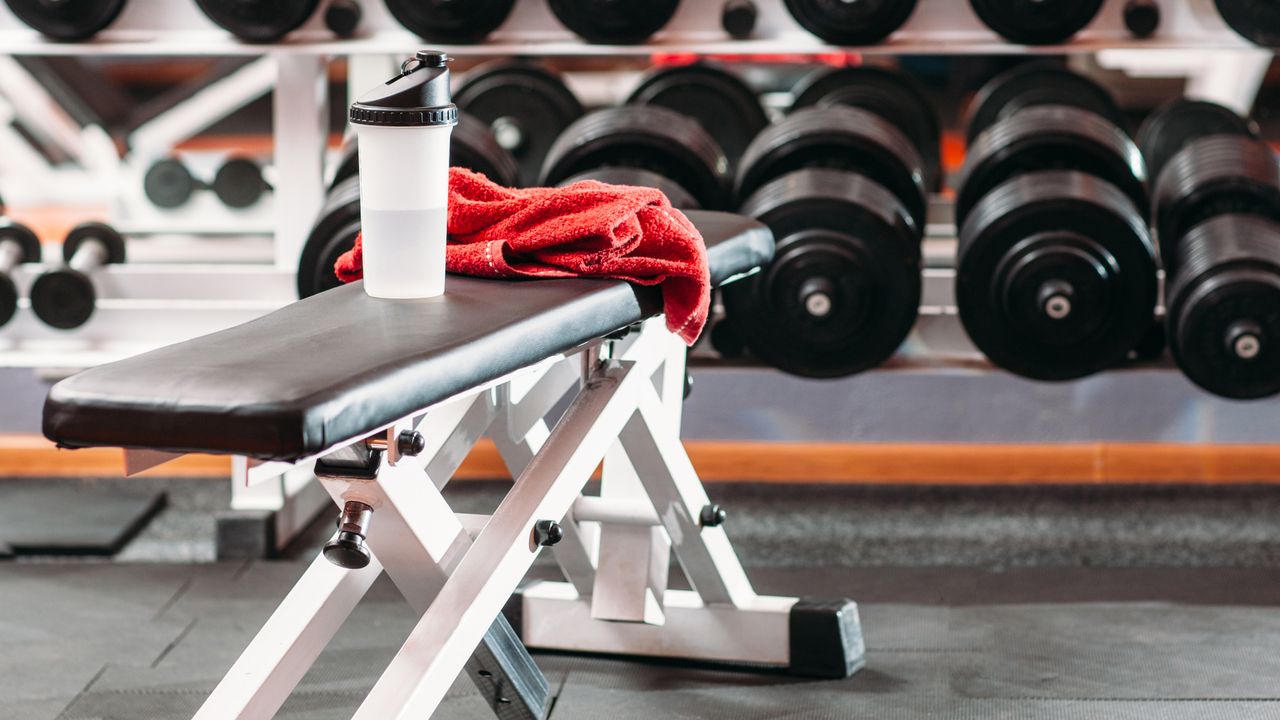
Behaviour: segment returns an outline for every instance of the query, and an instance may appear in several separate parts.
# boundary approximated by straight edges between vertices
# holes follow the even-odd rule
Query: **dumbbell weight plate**
[[[754,90],[735,74],[725,69],[706,63],[695,64],[657,69],[648,74],[627,100],[627,104],[665,107],[695,120],[717,141],[732,164],[736,163],[749,143],[770,122]]]
[[[474,43],[482,41],[505,21],[515,4],[515,0],[386,0],[386,5],[393,16],[405,27],[417,35],[427,40],[450,43]]]
[[[681,0],[548,0],[552,12],[568,29],[592,43],[607,44],[634,44],[643,42],[666,25],[674,15]]]
[[[1280,6],[1270,0],[1214,0],[1219,12],[1228,25],[1240,35],[1258,45],[1269,47],[1280,47]]]
[[[653,172],[644,169],[621,167],[607,167],[585,171],[558,183],[561,187],[585,180],[593,180],[609,184],[653,188],[662,191],[674,207],[682,209],[701,209],[696,199],[686,190],[677,183]]]
[[[579,173],[603,167],[629,167],[645,169],[667,178],[685,188],[704,209],[727,210],[730,204],[728,161],[721,148],[697,122],[665,108],[650,106],[630,106],[602,110],[588,115],[575,122],[561,134],[548,153],[541,176],[541,185],[555,185]]]
[[[971,144],[960,174],[955,210],[956,222],[961,225],[976,203],[995,187],[1020,174],[1040,170],[1076,170],[1104,179],[1127,194],[1134,206],[1145,215],[1149,206],[1146,169],[1140,151],[1124,132],[1096,114],[1071,107],[1047,105],[1029,108],[992,126]]]
[[[241,39],[249,42],[266,43],[277,41],[306,22],[314,13],[319,4],[319,0],[196,0],[196,5],[216,24]]]
[[[1234,135],[1244,137],[1258,137],[1258,130],[1255,124],[1227,108],[1211,102],[1179,99],[1158,109],[1150,115],[1139,129],[1137,140],[1146,160],[1150,177],[1154,180],[1159,178],[1161,172],[1170,159],[1192,141],[1210,135]]]
[[[939,120],[935,109],[925,93],[910,76],[881,68],[863,66],[818,70],[806,77],[797,85],[792,110],[813,106],[845,105],[870,111],[886,119],[910,138],[923,159],[926,175],[926,187],[938,189],[941,181]]]
[[[353,247],[360,230],[360,195],[359,176],[355,175],[346,178],[331,189],[319,214],[319,220],[312,230],[301,252],[297,280],[299,298],[305,298],[341,285],[333,269],[338,258]]]
[[[865,110],[844,106],[802,108],[762,131],[744,153],[736,184],[737,197],[745,199],[766,183],[791,171],[806,167],[822,167],[847,170],[861,174],[890,191],[906,208],[917,225],[923,225],[926,206],[923,163],[912,142],[888,121]]]
[[[114,22],[124,8],[126,0],[62,0],[53,3],[48,0],[5,0],[6,5],[24,23],[50,38],[65,41],[75,41],[88,39]]]
[[[144,177],[143,184],[144,193],[150,202],[159,208],[172,209],[180,207],[189,202],[198,185],[187,166],[175,158],[164,158],[153,163],[148,169]]]
[[[1255,399],[1280,394],[1280,225],[1270,218],[1236,214],[1219,216],[1193,228],[1179,244],[1178,272],[1171,281],[1167,295],[1169,335],[1174,358],[1187,377],[1204,389],[1221,396],[1236,399]]]
[[[787,9],[801,26],[824,41],[836,45],[856,46],[878,44],[905,24],[915,10],[916,0],[786,0]]]
[[[513,61],[498,61],[475,68],[468,73],[453,97],[455,102],[465,115],[478,119],[491,127],[498,142],[516,158],[520,166],[520,185],[529,186],[536,184],[546,154],[562,130],[583,115],[583,107],[558,75],[543,67],[529,62]]]
[[[1021,64],[996,76],[983,85],[971,104],[966,120],[967,142],[971,143],[990,126],[1029,107],[1043,105],[1071,106],[1090,111],[1107,119],[1120,128],[1126,128],[1127,120],[1109,93],[1099,85],[1086,77],[1045,61],[1034,61]]]
[[[212,185],[213,192],[225,206],[235,209],[242,209],[250,207],[258,203],[269,188],[263,176],[261,167],[254,161],[244,158],[229,158],[218,170]]]
[[[884,188],[858,174],[840,170],[806,168],[773,180],[748,199],[740,211],[767,223],[778,242],[773,261],[761,272],[722,289],[726,313],[734,334],[760,359],[787,372],[808,377],[836,377],[854,374],[881,364],[895,352],[914,325],[921,296],[921,233],[904,206]]]
[[[1054,44],[1068,40],[1092,21],[1102,6],[1104,0],[970,0],[972,7],[984,24],[1003,37],[1011,42],[1032,45]]]
[[[41,246],[38,237],[26,226],[6,218],[0,217],[0,246],[10,242],[16,243],[19,249],[18,263],[39,262],[41,257]],[[19,297],[16,285],[6,273],[0,276],[0,327],[6,325],[16,314]]]
[[[1155,226],[1166,256],[1176,257],[1173,247],[1188,230],[1218,215],[1233,213],[1257,214],[1280,220],[1280,163],[1265,143],[1249,137],[1229,135],[1204,137],[1189,144],[1169,161],[1156,184],[1154,207]]]
[[[1157,287],[1155,254],[1144,221],[1125,194],[1105,180],[1076,171],[1047,171],[1021,175],[995,188],[978,203],[960,229],[956,284],[956,296],[960,317],[969,337],[994,364],[1031,379],[1058,381],[1079,378],[1119,364],[1144,340],[1154,317]]]

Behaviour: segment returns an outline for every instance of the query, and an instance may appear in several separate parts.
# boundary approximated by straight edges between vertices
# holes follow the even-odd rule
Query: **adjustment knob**
[[[335,565],[347,569],[360,569],[368,566],[371,560],[371,554],[368,549],[363,536],[353,532],[339,532],[335,538],[331,540],[324,546],[323,551],[325,558]]]

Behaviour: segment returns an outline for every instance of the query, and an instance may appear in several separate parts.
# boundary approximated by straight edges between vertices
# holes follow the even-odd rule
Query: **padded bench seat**
[[[44,409],[44,434],[61,446],[73,448],[98,446],[241,455],[263,460],[296,460],[326,451],[457,394],[661,313],[659,289],[619,281],[582,279],[506,281],[450,276],[445,296],[424,300],[392,301],[369,298],[359,282],[316,295],[239,326],[82,372],[53,386]],[[774,246],[768,229],[752,220],[724,213],[689,212],[707,242],[713,284],[717,285],[768,262]]]

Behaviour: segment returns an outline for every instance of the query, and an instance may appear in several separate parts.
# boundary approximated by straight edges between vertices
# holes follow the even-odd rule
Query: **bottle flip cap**
[[[401,74],[363,96],[350,107],[349,118],[353,124],[372,126],[407,127],[453,126],[457,124],[458,111],[451,98],[448,63],[451,59],[445,52],[423,49],[401,66]]]

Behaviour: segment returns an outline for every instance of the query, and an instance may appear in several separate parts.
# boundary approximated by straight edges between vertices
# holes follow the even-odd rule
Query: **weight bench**
[[[464,668],[499,718],[545,718],[551,706],[549,687],[525,647],[773,667],[808,676],[845,678],[862,666],[863,648],[856,604],[756,595],[723,530],[724,512],[710,502],[678,438],[686,375],[684,345],[665,328],[658,289],[605,280],[500,281],[450,276],[444,297],[393,302],[368,298],[358,283],[316,295],[243,325],[80,373],[53,386],[45,407],[44,433],[63,447],[123,447],[129,467],[152,466],[190,452],[245,455],[256,468],[313,464],[315,474],[341,511],[338,531],[200,709],[200,720],[272,717],[377,576],[385,569],[421,620],[354,716],[362,720],[429,717]],[[708,243],[712,280],[717,286],[755,271],[772,256],[772,235],[756,222],[726,213],[690,212]],[[440,492],[474,444],[485,433],[492,438],[516,481],[494,512],[485,516],[454,513]],[[550,546],[567,581],[520,583],[542,548]],[[693,590],[667,589],[672,550]],[[583,488],[603,460],[599,496],[583,495]],[[576,393],[556,422],[548,418],[573,389]]]

